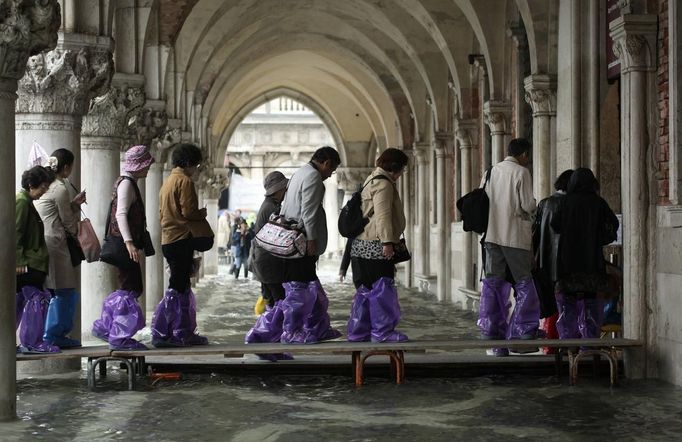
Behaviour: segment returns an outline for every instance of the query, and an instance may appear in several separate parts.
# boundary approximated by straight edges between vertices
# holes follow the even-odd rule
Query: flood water
[[[409,376],[405,384],[398,387],[386,378],[369,378],[361,389],[353,386],[350,376],[315,374],[278,374],[276,362],[266,372],[235,374],[216,373],[184,374],[181,381],[162,381],[154,385],[143,383],[136,392],[125,391],[124,373],[114,368],[96,393],[88,391],[84,373],[24,377],[18,381],[17,422],[0,425],[0,441],[46,440],[50,441],[137,440],[172,441],[365,441],[542,440],[678,440],[682,431],[682,389],[658,381],[623,381],[619,387],[610,389],[606,378],[583,378],[575,388],[549,375],[491,375],[472,377],[423,378]],[[213,342],[240,342],[254,321],[253,305],[259,286],[253,281],[234,280],[221,269],[222,275],[205,279],[197,288],[199,329]],[[433,297],[401,289],[403,317],[400,328],[413,339],[447,339],[475,337],[475,315],[435,301]],[[351,285],[336,283],[334,263],[323,266],[320,274],[330,299],[330,311],[333,325],[343,330],[353,292]],[[148,342],[148,330],[141,335]]]

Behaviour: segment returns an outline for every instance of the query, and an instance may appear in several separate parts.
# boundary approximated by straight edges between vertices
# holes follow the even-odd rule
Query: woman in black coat
[[[557,305],[560,315],[556,325],[562,339],[579,337],[588,338],[599,337],[603,313],[602,301],[597,298],[597,292],[602,291],[607,283],[602,247],[616,240],[619,221],[605,200],[598,195],[598,182],[590,169],[579,168],[574,171],[569,182],[567,195],[563,199],[558,210],[551,221],[551,227],[560,235],[558,267],[558,280],[556,288]]]

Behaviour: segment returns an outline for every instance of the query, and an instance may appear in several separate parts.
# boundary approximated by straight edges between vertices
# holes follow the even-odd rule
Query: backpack
[[[472,231],[482,235],[487,231],[489,210],[489,199],[485,189],[490,179],[491,172],[492,168],[489,168],[486,173],[486,179],[483,187],[475,189],[458,199],[456,205],[462,215],[463,229],[466,233]]]
[[[338,220],[338,229],[340,234],[346,238],[354,238],[361,234],[365,227],[369,222],[369,218],[363,217],[362,208],[362,200],[361,193],[368,184],[375,179],[389,179],[383,175],[377,175],[361,187],[359,191],[355,192],[341,210]]]

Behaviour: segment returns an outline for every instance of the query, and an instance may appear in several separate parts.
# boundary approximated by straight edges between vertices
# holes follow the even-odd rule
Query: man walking
[[[530,143],[524,139],[512,139],[507,148],[507,157],[492,168],[486,191],[490,201],[488,224],[484,245],[485,251],[485,278],[482,284],[478,325],[483,339],[535,339],[539,324],[539,301],[531,273],[533,258],[531,228],[536,206],[532,191],[532,178],[526,166],[530,163]],[[507,280],[508,270],[513,280],[516,297],[516,304],[508,324],[507,315],[510,304],[509,299],[509,284]],[[496,356],[508,356],[508,349],[493,349]],[[480,186],[484,186],[485,176]]]
[[[327,227],[323,201],[325,189],[323,181],[330,177],[341,162],[339,154],[334,148],[326,146],[318,149],[313,155],[311,161],[296,171],[290,179],[287,192],[282,203],[281,214],[287,219],[298,221],[305,231],[307,239],[307,249],[306,256],[296,259],[285,260],[285,298],[282,304],[284,315],[283,329],[281,343],[312,343],[335,338],[340,336],[340,332],[331,328],[327,311],[328,300],[316,274],[316,265],[320,255],[324,253],[327,245]]]

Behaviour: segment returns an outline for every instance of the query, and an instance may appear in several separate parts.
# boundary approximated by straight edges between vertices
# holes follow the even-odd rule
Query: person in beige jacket
[[[396,184],[408,163],[408,156],[402,151],[395,148],[388,148],[380,155],[376,162],[376,168],[365,181],[361,192],[363,216],[369,220],[362,233],[352,240],[350,253],[354,284],[357,290],[354,298],[348,325],[348,340],[353,341],[372,341],[376,342],[399,341],[407,341],[407,336],[394,329],[400,318],[400,310],[395,283],[395,265],[394,260],[395,248],[399,243],[406,224],[403,206]]]
[[[197,171],[202,159],[201,149],[191,144],[181,144],[172,151],[172,162],[174,167],[162,187],[159,194],[162,252],[168,263],[170,270],[169,287],[156,309],[152,319],[152,344],[156,347],[173,347],[209,344],[207,338],[196,334],[196,303],[190,282],[193,264],[193,251],[208,251],[213,245],[214,234],[206,218],[207,214],[206,209],[198,207],[198,198],[192,177]]]
[[[530,161],[531,144],[525,139],[512,139],[508,146],[506,158],[491,169],[489,181],[486,186],[484,177],[480,186],[485,188],[490,201],[488,224],[484,242],[485,256],[485,276],[482,285],[478,325],[483,339],[535,339],[539,323],[540,308],[538,297],[531,273],[532,263],[532,236],[531,231],[536,205],[532,189],[532,178],[527,167]],[[516,294],[516,304],[508,324],[507,317],[509,303],[510,285],[507,279],[507,273],[511,274]],[[508,349],[493,349],[496,356],[508,356]]]
[[[52,293],[46,321],[44,340],[49,343],[64,348],[81,347],[81,341],[67,337],[72,330],[79,297],[78,289],[79,285],[78,270],[73,266],[67,243],[67,235],[76,239],[80,214],[80,205],[86,202],[85,192],[78,192],[68,179],[74,168],[74,154],[64,148],[55,150],[49,160],[56,177],[48,190],[34,205],[41,217],[45,230],[45,239],[50,257],[46,286]]]

